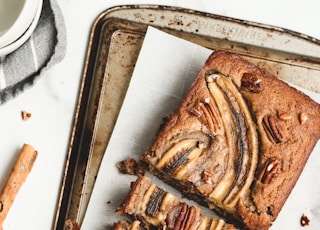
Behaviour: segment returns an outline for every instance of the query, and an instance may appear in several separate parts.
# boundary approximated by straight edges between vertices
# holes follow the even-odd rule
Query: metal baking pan
[[[284,80],[291,82],[308,90],[320,93],[320,41],[306,35],[280,28],[192,10],[166,6],[148,5],[126,5],[111,8],[100,14],[93,24],[90,34],[89,41],[77,105],[68,149],[54,224],[53,229],[63,229],[65,219],[72,219],[81,224],[86,211],[87,206],[101,162],[129,84],[142,43],[148,26],[152,26],[173,35],[212,49],[222,49],[237,52],[256,64],[277,76],[285,76]],[[311,75],[313,80],[308,85]]]

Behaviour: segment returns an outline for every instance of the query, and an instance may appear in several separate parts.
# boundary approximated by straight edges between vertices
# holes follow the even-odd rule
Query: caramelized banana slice
[[[218,185],[210,195],[213,200],[221,206],[224,206],[229,209],[233,208],[239,198],[246,192],[253,180],[258,158],[258,141],[256,128],[248,108],[240,92],[230,78],[218,73],[214,73],[214,76],[210,75],[206,77],[208,88],[219,109],[225,130],[229,151],[229,161],[228,161],[226,173]]]

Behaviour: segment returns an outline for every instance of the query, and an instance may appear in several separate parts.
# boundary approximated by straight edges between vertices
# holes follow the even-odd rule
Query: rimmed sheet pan
[[[129,84],[142,43],[148,26],[152,26],[173,35],[212,49],[224,49],[239,53],[249,59],[256,64],[277,76],[286,76],[285,80],[314,92],[320,93],[320,41],[309,36],[284,29],[192,10],[166,6],[150,5],[128,5],[114,7],[107,10],[97,17],[91,29],[86,57],[70,140],[61,187],[53,229],[63,229],[65,219],[72,219],[81,224],[84,216],[101,162]]]

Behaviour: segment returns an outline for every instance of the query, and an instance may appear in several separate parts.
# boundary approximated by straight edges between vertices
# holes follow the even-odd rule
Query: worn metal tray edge
[[[94,138],[94,128],[90,130],[86,128],[86,119],[96,119],[98,114],[100,99],[99,95],[102,91],[102,88],[94,89],[97,91],[93,91],[93,85],[95,78],[95,67],[98,55],[94,52],[99,50],[100,33],[104,24],[104,18],[116,11],[131,9],[160,9],[174,11],[197,15],[204,17],[217,18],[238,23],[243,23],[247,25],[276,31],[288,34],[302,39],[319,47],[320,42],[319,40],[303,34],[281,28],[274,27],[252,22],[245,21],[217,15],[180,8],[167,6],[145,5],[127,5],[123,6],[118,6],[108,9],[98,16],[91,28],[82,77],[79,92],[78,100],[76,106],[74,118],[67,155],[66,154],[65,168],[61,182],[60,193],[57,201],[56,214],[53,225],[53,229],[63,229],[64,227],[65,220],[70,217],[68,214],[71,205],[78,206],[82,204],[71,204],[71,198],[76,172],[83,171],[84,173],[87,169],[79,170],[78,167],[78,162],[89,162],[92,153],[91,149]],[[318,66],[319,62],[317,59],[319,57],[312,57],[312,63]],[[87,112],[89,105],[91,108],[91,117]],[[83,175],[83,183],[85,180],[85,172]]]
[[[178,16],[172,21],[170,26],[166,25],[161,25],[161,23],[157,24],[152,20],[148,21],[137,13],[134,20],[137,22],[163,28],[167,27],[168,31],[166,32],[183,31],[195,35],[211,36],[237,43],[242,43],[251,46],[255,46],[261,48],[266,48],[270,50],[285,52],[293,55],[291,64],[296,64],[300,65],[304,62],[309,63],[312,67],[312,63],[315,62],[317,68],[319,68],[320,48],[320,40],[311,36],[291,30],[283,28],[255,22],[228,17],[189,9],[168,6],[150,5],[124,5],[111,8],[100,15],[100,20],[107,15],[112,15],[114,12],[131,9],[132,11],[145,9],[154,10],[174,11],[188,15],[199,17],[194,21],[189,21],[187,25],[179,20]],[[251,32],[250,29],[258,30],[258,32],[244,34],[243,31],[236,30],[227,24],[223,27],[218,24],[201,24],[201,18],[209,18],[214,21],[214,20],[227,22],[246,28],[247,32]],[[253,55],[244,49],[240,53],[248,56]],[[301,51],[301,45],[308,46],[308,51],[306,54],[305,49]],[[117,15],[117,17],[125,19],[126,15]],[[274,46],[274,43],[278,38],[280,43]],[[197,28],[193,25],[189,24],[196,24]],[[262,30],[264,34],[259,34]],[[274,38],[270,38],[269,36],[275,36]],[[285,62],[290,60],[281,60]],[[291,41],[287,39],[293,39]]]
[[[78,94],[78,98],[75,109],[68,150],[66,155],[65,164],[60,187],[60,190],[57,201],[55,219],[54,217],[52,229],[64,229],[65,225],[65,220],[69,218],[67,215],[70,205],[70,197],[75,176],[75,173],[80,156],[81,143],[82,135],[84,131],[86,115],[86,109],[89,105],[91,90],[91,86],[94,79],[94,65],[96,57],[91,51],[98,49],[99,41],[100,38],[96,32],[101,31],[101,22],[98,17],[94,22],[91,28],[88,41],[87,49],[85,57],[84,67]],[[87,159],[89,159],[89,151],[88,153]]]

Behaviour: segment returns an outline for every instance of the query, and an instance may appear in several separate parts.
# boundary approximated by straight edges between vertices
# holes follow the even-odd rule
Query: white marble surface
[[[141,1],[75,0],[58,0],[64,15],[67,29],[67,35],[68,43],[66,56],[63,61],[48,71],[43,78],[39,80],[33,88],[29,89],[14,99],[0,106],[0,186],[3,186],[12,165],[23,143],[28,143],[34,146],[40,153],[31,173],[19,193],[12,207],[4,225],[4,229],[51,229],[54,216],[64,162],[68,146],[80,81],[90,28],[95,18],[103,11],[111,6],[125,4],[140,4],[145,3],[178,6],[253,21],[274,25],[297,31],[320,39],[320,30],[318,24],[320,20],[319,8],[320,4],[319,0],[270,0],[266,1],[246,0],[165,0]],[[31,119],[27,121],[21,121],[21,110],[26,110],[32,113]]]

